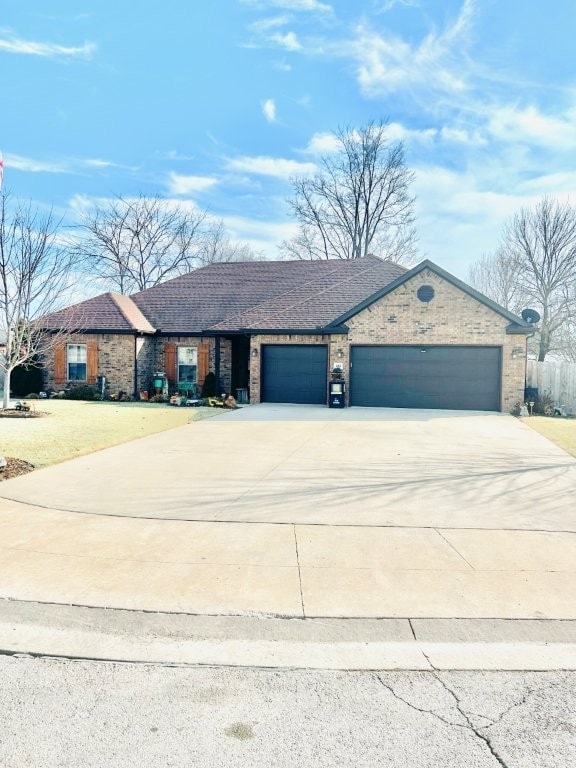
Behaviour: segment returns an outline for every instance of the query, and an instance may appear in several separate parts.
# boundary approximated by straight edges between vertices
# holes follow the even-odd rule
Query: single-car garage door
[[[263,345],[261,349],[261,402],[311,404],[326,404],[327,398],[327,345]]]
[[[350,405],[367,406],[480,410],[500,410],[501,351],[498,347],[446,346],[353,346],[351,352]]]

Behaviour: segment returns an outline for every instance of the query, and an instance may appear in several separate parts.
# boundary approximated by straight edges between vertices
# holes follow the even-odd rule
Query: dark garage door
[[[497,347],[421,346],[353,346],[351,358],[352,362],[350,388],[351,405],[364,406],[488,410],[500,410],[501,350]]]
[[[261,347],[262,362],[261,381],[262,385],[261,400],[264,402],[310,404],[327,404],[327,347],[323,345],[265,345]]]

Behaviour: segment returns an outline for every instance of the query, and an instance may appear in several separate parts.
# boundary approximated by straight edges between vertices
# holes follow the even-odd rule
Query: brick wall
[[[203,342],[209,344],[209,371],[215,372],[215,345],[216,343],[214,338],[193,336],[172,336],[157,338],[155,341],[154,371],[164,371],[165,367],[164,354],[166,342],[173,343],[177,346],[192,347],[196,347]],[[231,344],[230,340],[222,338],[220,341],[220,390],[230,392],[231,382]]]
[[[134,391],[134,336],[117,334],[72,334],[66,341],[70,344],[87,344],[91,342],[96,342],[98,349],[98,374],[106,376],[109,390],[112,394],[121,390],[131,395]],[[44,388],[53,390],[57,388],[54,379],[54,355],[52,354],[44,362]],[[78,385],[83,382],[70,382],[71,386]]]
[[[106,376],[109,393],[116,393],[121,390],[131,395],[142,390],[151,391],[154,372],[165,370],[164,356],[165,342],[171,342],[179,346],[198,346],[202,341],[210,344],[209,371],[215,371],[215,340],[211,338],[200,338],[196,336],[153,337],[145,336],[136,338],[132,335],[110,334],[72,334],[67,341],[71,344],[86,344],[96,342],[98,349],[98,374]],[[220,386],[223,391],[230,391],[231,381],[231,341],[222,338],[220,354]],[[54,378],[54,355],[44,361],[44,388],[49,389],[56,389]],[[137,358],[137,387],[134,386],[134,359],[135,351]],[[82,382],[72,382],[72,386]]]
[[[349,344],[439,344],[497,346],[502,347],[502,387],[501,398],[502,410],[509,411],[516,402],[523,400],[525,365],[525,337],[521,335],[507,334],[505,329],[511,322],[427,269],[419,274],[348,321],[349,333],[348,338]],[[421,302],[415,294],[421,285],[432,285],[436,294],[430,303]],[[345,370],[348,370],[349,360],[345,360]]]

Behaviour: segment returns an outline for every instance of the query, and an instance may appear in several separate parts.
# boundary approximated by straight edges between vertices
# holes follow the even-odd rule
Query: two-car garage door
[[[500,410],[501,349],[497,347],[449,346],[366,346],[351,347],[350,404],[360,406],[455,409],[460,410]]]
[[[409,346],[353,345],[351,349],[349,396],[350,406],[363,406],[450,409],[455,410],[500,410],[501,348],[488,346]],[[328,351],[326,345],[279,344],[261,346],[261,398],[263,402],[325,405],[327,398],[328,368]]]

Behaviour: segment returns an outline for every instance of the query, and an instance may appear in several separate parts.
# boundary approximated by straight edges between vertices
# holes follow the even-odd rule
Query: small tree
[[[519,277],[521,265],[517,258],[500,248],[494,255],[485,255],[475,264],[471,267],[469,281],[478,290],[511,312],[519,313],[527,304],[527,299],[519,283]]]
[[[282,249],[286,255],[300,258],[319,259],[337,258],[352,259],[364,257],[372,253],[390,260],[408,262],[413,261],[416,251],[413,205],[414,201],[409,189],[415,175],[406,166],[404,149],[401,142],[391,142],[387,135],[387,122],[371,122],[357,130],[347,127],[334,132],[338,150],[320,157],[318,172],[312,176],[293,179],[294,197],[288,202],[299,225],[299,233],[293,240],[282,243]]]
[[[9,197],[3,193],[0,197],[0,332],[5,335],[6,351],[0,358],[0,365],[4,372],[4,386],[3,409],[9,408],[11,372],[18,366],[26,364],[33,365],[55,347],[69,331],[64,328],[50,334],[43,332],[42,317],[61,307],[71,282],[75,260],[71,252],[58,236],[58,222],[54,220],[52,213],[42,214],[28,203],[17,202],[11,207]]]
[[[200,237],[200,243],[195,256],[199,266],[204,266],[209,264],[261,260],[265,257],[260,253],[255,253],[247,242],[232,240],[229,236],[224,223],[221,219],[210,219],[206,224]]]
[[[168,279],[190,271],[195,265],[194,260],[201,241],[202,226],[206,218],[206,213],[194,209],[188,210],[174,205],[158,196],[150,197],[141,195],[134,199],[118,196],[105,205],[89,211],[85,214],[80,226],[83,234],[76,249],[88,262],[94,274],[102,278],[123,295],[146,289]]]

